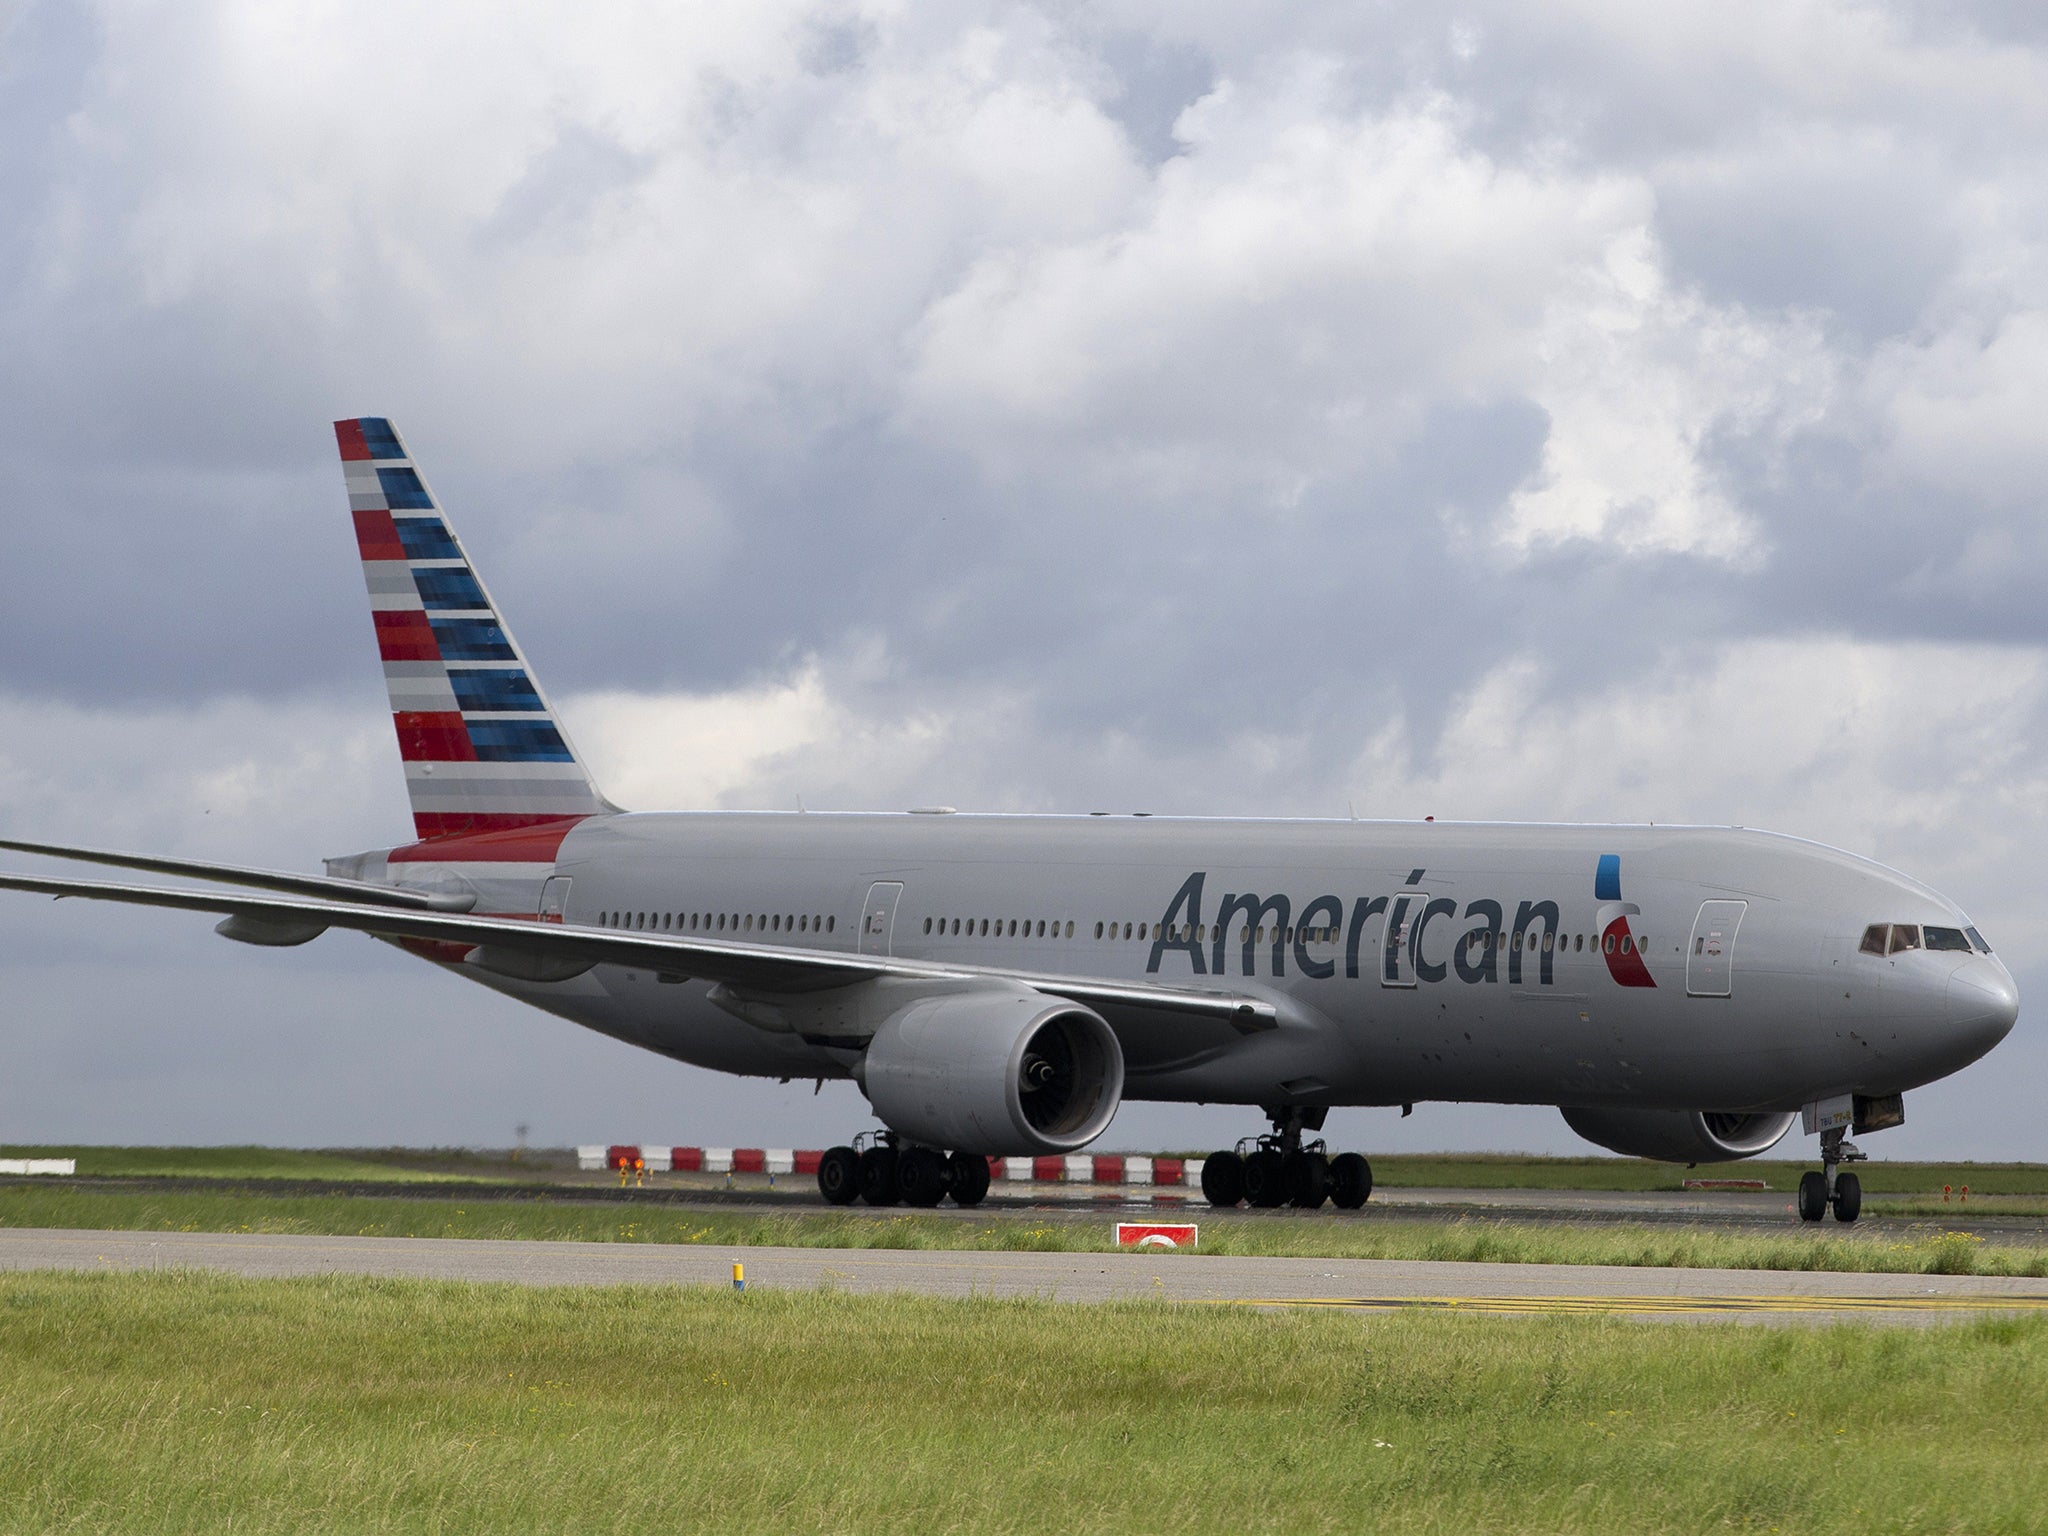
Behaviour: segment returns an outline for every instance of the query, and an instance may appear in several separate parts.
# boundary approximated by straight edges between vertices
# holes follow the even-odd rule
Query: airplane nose
[[[2019,1001],[2015,982],[2002,964],[1991,957],[1979,957],[1956,969],[1949,981],[1946,996],[1946,1016],[1953,1039],[1975,1045],[1975,1055],[1982,1055],[2006,1037],[2016,1023]]]

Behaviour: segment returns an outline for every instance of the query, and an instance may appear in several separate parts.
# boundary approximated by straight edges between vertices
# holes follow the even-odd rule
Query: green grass
[[[74,1158],[79,1176],[250,1179],[258,1178],[361,1180],[412,1182],[478,1175],[424,1170],[404,1166],[407,1159],[431,1159],[446,1155],[428,1152],[320,1151],[249,1146],[184,1147],[31,1146],[0,1146],[0,1158]],[[502,1176],[502,1168],[493,1164],[490,1172]]]
[[[308,1150],[255,1147],[168,1147],[0,1146],[0,1157],[76,1157],[81,1175],[258,1178],[418,1179],[440,1177],[487,1178],[525,1177],[544,1170],[575,1166],[567,1149],[534,1149],[522,1163],[503,1152],[404,1148]],[[1376,1183],[1385,1188],[1550,1189],[1658,1192],[1679,1190],[1686,1178],[1763,1178],[1774,1190],[1791,1191],[1815,1159],[1701,1164],[1697,1168],[1615,1157],[1539,1157],[1510,1154],[1386,1154],[1372,1157]],[[1967,1185],[1973,1195],[2030,1195],[2048,1198],[2048,1165],[2017,1163],[1931,1163],[1871,1161],[1856,1167],[1867,1193],[1932,1196],[1938,1204],[1944,1184],[1957,1191]]]
[[[534,1201],[106,1192],[27,1184],[0,1188],[0,1226],[170,1231],[252,1232],[839,1248],[1094,1251],[1110,1246],[1113,1212],[989,1212],[973,1218],[915,1213],[809,1212],[767,1213],[610,1207]],[[1210,1218],[1197,1211],[1203,1253],[1710,1268],[2048,1276],[2048,1244],[1991,1242],[1935,1226],[1906,1237],[1822,1226],[1755,1235],[1660,1223],[1534,1223],[1486,1218],[1333,1220],[1311,1215]]]
[[[1606,1157],[1557,1158],[1510,1155],[1375,1155],[1371,1159],[1376,1184],[1386,1188],[1565,1189],[1655,1192],[1680,1190],[1685,1179],[1764,1179],[1774,1191],[1793,1191],[1802,1173],[1818,1166],[1818,1154],[1803,1160],[1754,1160],[1687,1167],[1643,1160]],[[1943,1186],[1969,1187],[1973,1199],[1980,1194],[2048,1195],[2048,1165],[2017,1163],[1930,1163],[1870,1161],[1854,1166],[1866,1192],[1933,1195],[1938,1203]]]
[[[541,1531],[1377,1531],[1466,1533],[1749,1530],[1837,1533],[2038,1530],[2048,1503],[2048,1319],[1992,1319],[1932,1330],[1649,1325],[1611,1320],[1337,1316],[1131,1303],[1081,1309],[1060,1303],[649,1288],[553,1289],[342,1279],[255,1281],[172,1273],[0,1276],[0,1528],[13,1532]]]

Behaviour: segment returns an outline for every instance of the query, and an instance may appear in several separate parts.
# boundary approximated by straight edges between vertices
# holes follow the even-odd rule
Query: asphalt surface
[[[1995,1277],[1671,1269],[1240,1257],[1181,1252],[1068,1254],[679,1246],[540,1241],[22,1229],[0,1229],[0,1270],[127,1271],[200,1267],[255,1278],[345,1274],[536,1285],[731,1285],[734,1263],[742,1263],[749,1290],[830,1288],[853,1293],[905,1292],[941,1297],[1030,1295],[1081,1304],[1149,1297],[1177,1303],[1330,1308],[1371,1312],[1424,1308],[1485,1313],[1595,1313],[1670,1319],[1773,1321],[1860,1319],[1924,1325],[1983,1311],[2048,1311],[2048,1281]]]

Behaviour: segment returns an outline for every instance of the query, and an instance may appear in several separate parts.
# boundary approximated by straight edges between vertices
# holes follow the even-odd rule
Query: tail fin
[[[422,839],[520,828],[613,811],[576,755],[515,642],[388,419],[371,417],[337,421],[335,427],[418,837]]]

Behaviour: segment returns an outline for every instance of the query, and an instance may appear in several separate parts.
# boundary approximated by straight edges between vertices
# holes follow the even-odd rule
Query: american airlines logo
[[[1206,871],[1195,871],[1184,880],[1155,931],[1146,972],[1157,975],[1170,955],[1183,956],[1194,975],[1227,974],[1257,975],[1262,952],[1270,975],[1286,976],[1290,959],[1296,973],[1311,979],[1357,978],[1370,967],[1388,987],[1442,983],[1453,977],[1466,984],[1553,985],[1556,956],[1574,936],[1583,950],[1589,936],[1563,934],[1559,903],[1548,899],[1518,901],[1510,923],[1506,904],[1486,897],[1466,902],[1427,893],[1424,869],[1416,869],[1398,891],[1346,901],[1331,893],[1297,904],[1290,896],[1226,892],[1211,917],[1205,910]],[[1601,855],[1595,875],[1596,930],[1590,939],[1617,985],[1655,987],[1629,920],[1641,909],[1620,899],[1619,855]]]

